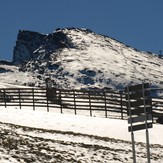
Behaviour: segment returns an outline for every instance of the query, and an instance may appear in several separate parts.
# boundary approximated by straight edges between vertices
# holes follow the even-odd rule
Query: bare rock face
[[[19,64],[26,61],[32,59],[30,58],[34,58],[34,51],[39,48],[42,44],[45,36],[39,33],[28,31],[26,31],[22,30],[24,31],[19,31],[17,38],[16,45],[14,48],[13,61],[14,63]]]
[[[68,38],[61,30],[59,30],[51,34],[43,34],[36,32],[30,31],[20,30],[17,37],[16,46],[14,47],[13,58],[13,63],[16,64],[21,64],[28,61],[32,59],[42,58],[42,59],[49,56],[50,54],[55,52],[56,50],[64,48],[68,48],[72,46],[69,39]]]

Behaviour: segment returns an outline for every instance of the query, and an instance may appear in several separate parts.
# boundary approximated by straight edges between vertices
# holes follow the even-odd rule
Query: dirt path
[[[107,138],[85,135],[77,133],[57,131],[53,131],[41,129],[36,129],[9,124],[0,123],[0,138],[1,136],[0,145],[0,162],[6,163],[10,162],[15,163],[98,163],[128,163],[132,162],[132,155],[131,146],[130,142],[119,140]],[[161,159],[163,159],[163,146],[157,145],[151,145],[151,158],[153,163],[158,162],[156,163],[162,162]],[[142,163],[146,161],[146,154],[145,145],[142,143],[136,143],[137,161]]]

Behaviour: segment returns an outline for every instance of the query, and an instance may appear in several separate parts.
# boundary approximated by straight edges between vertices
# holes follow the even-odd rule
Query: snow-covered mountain
[[[14,49],[13,62],[0,61],[0,88],[4,87],[37,86],[45,86],[45,79],[50,78],[54,86],[61,88],[105,88],[120,89],[128,84],[146,82],[151,82],[153,86],[162,86],[162,76],[163,60],[158,58],[155,54],[151,54],[146,52],[141,52],[135,49],[106,36],[100,35],[85,29],[67,28],[65,29],[57,29],[54,33],[46,35],[29,31],[20,31],[17,40],[16,45]],[[5,163],[10,162],[16,163],[21,162],[54,162],[106,162],[113,163],[132,162],[132,147],[130,133],[127,131],[128,127],[126,120],[111,119],[107,118],[89,117],[78,115],[71,115],[70,109],[65,109],[61,115],[57,108],[53,109],[46,113],[47,108],[42,108],[38,107],[35,112],[32,107],[24,107],[20,110],[15,106],[5,108],[1,105],[1,117],[0,124],[1,132],[0,161]],[[163,162],[163,143],[162,139],[163,135],[161,131],[163,127],[159,124],[154,124],[154,126],[150,131],[150,152],[151,162],[155,163],[159,163]],[[147,160],[146,155],[146,141],[144,131],[138,131],[135,135],[136,156],[137,162],[144,162]]]
[[[53,85],[58,88],[75,88],[79,89],[84,88],[97,88],[122,89],[129,84],[135,84],[143,82],[150,82],[153,86],[162,87],[163,83],[162,79],[163,75],[162,71],[163,69],[163,60],[156,55],[148,52],[142,52],[134,48],[128,46],[116,40],[109,37],[97,34],[88,29],[70,28],[66,28],[62,29],[58,29],[50,34],[41,34],[36,32],[26,31],[19,31],[13,56],[13,65],[0,64],[0,74],[1,82],[8,82],[14,84],[22,85],[45,86],[45,82],[46,78],[50,78]],[[11,80],[6,80],[9,76]]]

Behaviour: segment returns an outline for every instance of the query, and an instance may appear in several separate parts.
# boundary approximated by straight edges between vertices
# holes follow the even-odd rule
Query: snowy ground
[[[34,111],[30,108],[29,110],[25,109],[20,110],[12,107],[8,108],[0,107],[1,111],[0,116],[1,139],[0,144],[0,162],[5,163],[11,162],[13,163],[26,162],[45,163],[49,162],[58,163],[66,163],[70,162],[77,163],[92,163],[96,162],[105,163],[128,163],[132,162],[132,151],[130,134],[127,129],[128,125],[126,120],[122,120],[84,116],[57,113],[42,111]],[[163,163],[163,134],[162,132],[163,126],[155,123],[153,128],[149,130],[151,147],[151,163]],[[143,163],[147,161],[146,155],[145,132],[144,130],[136,132],[135,133],[137,162]]]

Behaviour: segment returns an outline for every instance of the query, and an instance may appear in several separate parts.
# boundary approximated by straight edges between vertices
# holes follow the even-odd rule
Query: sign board
[[[129,92],[142,90],[142,84],[144,88],[145,89],[150,88],[150,87],[149,83],[145,83],[141,84],[127,87],[130,89],[128,90]],[[127,88],[125,89],[126,91],[127,93]]]
[[[130,124],[129,128],[128,126],[128,131],[131,132],[132,143],[133,155],[133,162],[136,163],[135,148],[134,133],[132,132],[136,131],[146,129],[147,150],[147,155],[148,163],[150,163],[150,156],[149,143],[149,139],[148,128],[152,128],[152,113],[151,115],[152,109],[152,101],[150,97],[150,93],[149,88],[150,87],[149,83],[144,83],[142,84],[137,85],[133,86],[130,86],[125,89],[126,93],[126,103],[128,118],[128,124]]]
[[[143,113],[144,113],[144,108],[142,107],[138,107],[130,110],[132,116],[133,115],[139,115]],[[146,107],[145,110],[146,113],[150,114],[152,111],[152,107]],[[127,110],[127,113],[129,117],[130,112],[129,114],[129,110]]]
[[[148,98],[144,99],[138,99],[134,101],[127,101],[130,102],[130,107],[137,107],[143,105],[150,105],[150,107],[152,103],[151,98]]]
[[[131,128],[131,125],[128,129],[130,133],[133,129],[133,131],[143,130],[141,129],[146,129],[146,124],[138,124],[140,125],[132,126],[132,130]],[[152,123],[147,123],[147,127],[150,128],[152,128]]]
[[[150,83],[145,83],[143,84],[136,85],[134,86],[130,86],[125,89],[126,91],[126,103],[127,111],[129,118],[128,117],[128,122],[131,126],[129,128],[129,132],[131,132],[133,127],[133,131],[137,131],[137,130],[146,129],[144,128],[139,126],[144,126],[145,123],[147,127],[152,125],[148,125],[149,121],[151,122],[152,120],[151,112],[152,110],[152,101],[150,97],[149,84]],[[138,128],[135,126],[138,125]],[[134,126],[133,124],[134,122]],[[134,129],[136,128],[136,130]],[[137,123],[139,124],[136,124]]]
[[[152,120],[152,115],[151,114],[143,115],[145,114],[139,116],[133,117],[128,119],[128,123],[131,124],[132,123],[143,122],[146,120],[144,119],[151,120]]]
[[[143,97],[143,96],[148,97],[150,96],[150,92],[148,89],[145,93],[144,91],[144,95],[142,91],[137,92],[129,94],[130,101],[132,99],[135,99]],[[128,95],[126,95],[126,99],[128,100]]]

